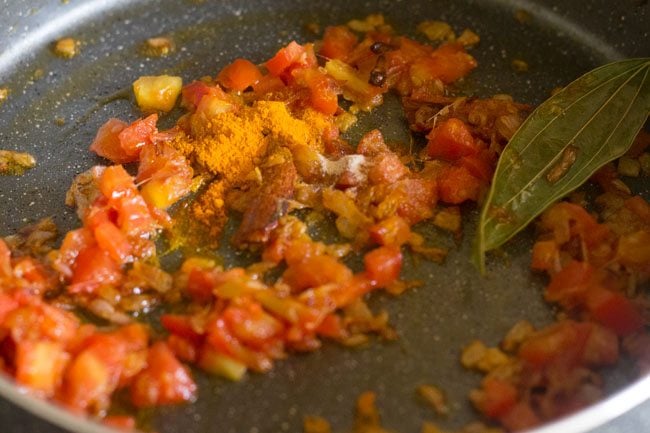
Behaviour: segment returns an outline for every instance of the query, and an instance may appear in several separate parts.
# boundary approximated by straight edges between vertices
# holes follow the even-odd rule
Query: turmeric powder
[[[323,148],[323,136],[331,126],[331,119],[314,110],[308,108],[298,117],[294,117],[288,110],[284,102],[274,101],[257,101],[251,106],[242,106],[211,116],[193,114],[189,120],[189,130],[181,133],[173,140],[172,145],[206,171],[217,177],[198,198],[192,205],[191,214],[195,220],[210,227],[211,235],[215,237],[220,234],[226,219],[226,210],[224,204],[224,196],[228,190],[242,183],[262,161],[269,151],[280,146],[284,146],[290,149],[299,146],[307,146],[319,150]]]

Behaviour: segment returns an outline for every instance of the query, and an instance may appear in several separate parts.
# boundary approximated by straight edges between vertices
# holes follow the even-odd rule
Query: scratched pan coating
[[[416,24],[425,19],[447,20],[457,31],[470,27],[482,37],[479,46],[471,51],[480,65],[463,87],[478,95],[509,93],[519,101],[536,104],[545,99],[554,87],[565,84],[593,67],[619,58],[650,55],[650,9],[645,1],[599,1],[457,0],[355,2],[351,1],[127,1],[121,0],[23,1],[1,0],[0,5],[0,85],[10,88],[10,97],[0,108],[0,148],[27,151],[37,156],[38,166],[21,177],[0,177],[0,235],[8,235],[24,224],[51,215],[64,231],[77,225],[76,215],[64,205],[64,194],[74,175],[101,161],[86,150],[99,126],[111,116],[131,121],[139,116],[128,90],[138,76],[166,73],[181,75],[185,82],[204,75],[212,75],[237,56],[261,62],[290,40],[307,41],[316,38],[305,30],[305,23],[336,24],[381,11],[399,32],[413,35]],[[423,231],[428,238],[453,247],[445,265],[407,260],[404,276],[426,282],[398,298],[373,294],[371,307],[388,310],[400,338],[394,342],[373,341],[359,350],[328,344],[315,353],[290,356],[267,375],[252,374],[237,384],[195,373],[201,390],[197,403],[158,409],[144,415],[152,427],[160,433],[183,432],[299,432],[304,414],[320,415],[331,421],[334,431],[344,431],[351,425],[355,399],[362,391],[375,390],[386,427],[404,433],[419,431],[423,419],[434,419],[431,409],[418,400],[414,390],[421,383],[435,384],[446,391],[453,415],[439,424],[450,429],[463,425],[476,416],[467,401],[467,393],[480,379],[459,366],[459,350],[475,337],[495,345],[514,322],[526,318],[539,326],[550,321],[553,313],[540,297],[543,281],[528,271],[530,240],[525,234],[509,244],[503,256],[489,260],[490,275],[482,279],[468,260],[476,209],[469,207],[465,235],[459,245],[424,226]],[[2,424],[14,432],[63,431],[33,417],[37,416],[73,431],[105,431],[19,393],[5,380],[0,381],[0,394],[17,405],[1,404]],[[379,127],[391,141],[407,142],[406,124],[398,104],[392,101],[363,120],[364,128]],[[145,58],[138,49],[146,37],[172,35],[179,48],[166,58]],[[70,61],[57,58],[51,52],[51,42],[65,35],[82,40],[81,54]],[[612,390],[629,380],[621,368],[608,374],[608,385]],[[525,75],[514,71],[510,64],[514,58],[526,61],[531,67]],[[531,18],[523,24],[515,19],[515,10],[526,10]],[[226,263],[236,263],[243,258],[226,252]],[[162,121],[173,123],[173,114]]]

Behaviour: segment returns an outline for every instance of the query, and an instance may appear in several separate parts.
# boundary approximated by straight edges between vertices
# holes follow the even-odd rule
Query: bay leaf
[[[614,62],[590,71],[573,82],[540,105],[519,128],[501,154],[490,189],[481,212],[475,241],[474,260],[483,272],[485,264],[485,252],[499,247],[525,227],[551,204],[577,188],[606,163],[623,155],[629,148],[648,117],[650,110],[650,57]]]

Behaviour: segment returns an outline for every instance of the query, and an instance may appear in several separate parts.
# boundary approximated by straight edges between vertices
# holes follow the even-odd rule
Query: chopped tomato
[[[4,240],[0,239],[0,277],[10,277],[12,273],[11,264],[11,252]]]
[[[468,126],[462,120],[455,118],[450,118],[437,125],[428,135],[427,154],[431,157],[454,161],[466,156],[476,155],[480,150],[475,141]]]
[[[242,306],[229,306],[223,313],[223,318],[226,324],[236,338],[244,343],[256,348],[262,349],[267,341],[277,336],[283,332],[284,328],[283,324],[272,316],[264,311],[260,304],[253,302],[249,302]]]
[[[518,394],[517,389],[511,384],[502,380],[494,378],[487,378],[482,383],[481,390],[479,396],[475,402],[481,412],[491,418],[498,418],[507,414],[516,405]]]
[[[19,303],[14,299],[14,297],[0,291],[0,324],[3,323],[7,314],[19,307]]]
[[[567,264],[557,273],[552,276],[550,284],[546,288],[545,295],[546,299],[553,302],[561,302],[563,305],[570,306],[580,303],[584,300],[584,296],[588,289],[597,283],[597,277],[595,269],[589,263],[572,260]]]
[[[15,376],[17,382],[30,388],[45,397],[52,397],[59,384],[63,370],[68,360],[68,356],[65,352],[62,344],[58,342],[44,340],[40,341],[18,341],[16,347],[16,358],[15,362],[16,370]]]
[[[94,228],[94,235],[98,245],[102,250],[106,251],[115,262],[119,264],[124,264],[132,260],[132,246],[122,231],[113,223],[109,221],[101,223]]]
[[[545,240],[543,241],[537,241],[533,246],[531,268],[535,270],[541,270],[550,271],[559,266],[560,254],[557,244],[552,240]]]
[[[117,212],[117,225],[127,236],[135,238],[149,236],[156,229],[156,225],[153,219],[152,213],[141,195],[134,195],[134,196],[122,198],[114,205]]]
[[[110,402],[110,394],[113,390],[111,384],[111,373],[108,365],[92,351],[83,351],[72,360],[64,375],[61,399],[67,405],[73,409],[78,410],[88,410],[99,412],[106,409]]]
[[[316,287],[330,283],[342,284],[350,280],[352,276],[352,271],[346,266],[330,256],[324,255],[315,255],[317,256],[307,257],[303,260],[289,265],[283,276],[283,280],[295,291],[300,292],[308,288]]]
[[[69,231],[65,236],[63,240],[57,257],[54,264],[55,269],[60,272],[67,278],[72,278],[72,268],[77,257],[80,251],[96,243],[92,231],[86,228],[81,228],[75,230]]]
[[[383,220],[370,227],[369,231],[371,240],[381,245],[387,245],[400,246],[408,241],[411,235],[410,227],[404,219],[396,215],[395,215]]]
[[[107,426],[115,429],[128,431],[135,430],[136,425],[136,421],[134,417],[130,416],[122,415],[108,415],[102,420],[103,424]]]
[[[316,65],[316,60],[310,44],[303,46],[292,40],[287,46],[280,49],[275,56],[266,62],[265,65],[268,71],[273,75],[280,76],[291,67],[295,65],[304,67],[308,67]]]
[[[121,147],[125,154],[137,160],[140,150],[143,146],[152,142],[152,135],[156,133],[157,129],[156,125],[158,120],[158,114],[153,114],[145,118],[137,120],[122,130],[118,135]]]
[[[383,136],[380,130],[375,129],[366,133],[361,139],[358,144],[357,148],[357,152],[363,155],[368,156],[374,156],[378,154],[391,151],[385,143]]]
[[[122,197],[134,194],[136,190],[133,177],[129,175],[122,165],[113,165],[106,168],[99,179],[99,189],[105,197],[109,199]]]
[[[622,336],[629,335],[643,328],[645,322],[639,311],[630,300],[621,294],[604,289],[598,288],[594,288],[588,292],[586,301],[588,309],[595,320],[614,331],[617,335]]]
[[[432,216],[433,212],[438,196],[436,182],[432,179],[404,178],[391,185],[392,192],[388,196],[387,200],[394,200],[397,208],[397,214],[404,219],[410,224],[414,224]]]
[[[248,60],[239,58],[223,68],[216,78],[224,87],[237,91],[242,91],[249,87],[254,85],[262,76],[262,74],[256,65],[249,61]]]
[[[226,94],[218,85],[211,86],[201,81],[195,81],[183,87],[181,94],[181,105],[189,109],[194,110],[198,107],[203,97],[210,95],[219,97],[224,100],[228,99]]]
[[[443,169],[438,179],[438,191],[440,199],[445,203],[454,204],[459,204],[468,200],[477,201],[481,191],[482,186],[480,180],[473,176],[468,169],[462,166],[450,166]]]
[[[136,407],[144,407],[186,402],[194,399],[197,387],[191,377],[188,369],[179,362],[170,349],[164,342],[158,342],[149,348],[147,359],[147,367],[136,376],[131,387],[131,396],[133,403]]]
[[[494,170],[494,160],[488,149],[482,149],[478,154],[462,157],[458,162],[458,164],[464,167],[475,177],[483,182],[488,183],[491,181]]]
[[[99,129],[94,140],[90,146],[90,150],[103,157],[117,164],[121,164],[136,161],[138,156],[134,154],[128,154],[122,147],[119,135],[128,125],[119,119],[111,118],[103,125]]]
[[[538,332],[523,343],[519,350],[519,357],[525,361],[534,368],[539,369],[543,368],[552,363],[557,362],[561,363],[566,366],[571,367],[578,365],[582,362],[584,353],[585,346],[591,331],[591,324],[586,324],[569,321],[564,321],[552,325]]]
[[[21,295],[16,294],[14,298],[20,306],[6,313],[2,328],[8,330],[12,339],[16,342],[31,340],[36,341],[46,339],[66,343],[73,339],[79,326],[79,320],[71,313],[49,305],[30,295]]]
[[[325,30],[319,54],[327,58],[334,58],[344,60],[352,51],[358,42],[358,38],[356,36],[347,26],[328,26]]]
[[[299,69],[294,75],[298,83],[305,86],[309,91],[309,103],[316,110],[328,115],[333,115],[339,110],[338,101],[338,88],[335,81],[318,70],[314,69]]]
[[[461,44],[445,44],[433,51],[427,59],[426,66],[431,76],[440,79],[443,83],[448,84],[458,80],[466,75],[477,66],[476,60],[470,55],[465,52]]]
[[[264,95],[270,93],[276,92],[286,88],[286,86],[282,80],[282,79],[277,76],[271,74],[267,74],[262,77],[253,85],[253,89],[256,94],[260,95]]]
[[[398,279],[401,270],[402,262],[402,255],[399,247],[393,246],[382,246],[371,251],[364,256],[364,266],[369,279],[377,286],[384,287],[392,283]]]
[[[96,245],[93,245],[81,250],[78,255],[73,266],[73,272],[71,284],[68,288],[71,293],[86,292],[93,292],[98,287],[105,284],[117,284],[122,278],[122,273],[119,264],[111,258],[110,254]]]
[[[529,404],[519,401],[509,410],[498,419],[509,431],[520,431],[529,429],[540,424],[541,420],[533,410]]]
[[[387,183],[393,183],[397,181],[408,174],[409,170],[401,161],[397,154],[390,152],[385,152],[376,156],[368,172],[368,179],[372,184]]]
[[[201,342],[202,338],[201,334],[195,330],[190,317],[174,314],[165,314],[161,316],[161,323],[164,328],[171,333],[189,340],[197,344]]]

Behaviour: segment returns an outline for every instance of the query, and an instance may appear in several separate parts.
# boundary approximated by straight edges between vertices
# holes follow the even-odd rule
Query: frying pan
[[[482,96],[507,92],[520,101],[535,104],[545,99],[553,88],[567,83],[589,69],[617,58],[650,56],[650,8],[647,1],[476,0],[382,1],[191,0],[179,1],[73,0],[0,1],[0,85],[10,88],[10,97],[0,108],[0,148],[32,152],[39,165],[21,177],[0,177],[0,234],[8,235],[26,223],[51,215],[63,231],[78,224],[74,212],[64,206],[64,194],[74,175],[101,161],[86,150],[99,126],[110,116],[132,121],[140,115],[130,99],[129,85],[139,76],[166,73],[182,75],[185,81],[205,75],[212,75],[236,56],[261,62],[290,40],[306,41],[317,37],[305,31],[305,23],[336,24],[381,11],[401,33],[414,34],[415,25],[426,18],[449,21],[457,31],[470,27],[481,36],[480,45],[472,51],[480,66],[465,83],[465,90]],[[374,341],[361,349],[347,349],[329,343],[316,353],[292,356],[266,375],[251,374],[242,383],[230,383],[195,372],[201,391],[196,404],[160,408],[142,415],[157,432],[300,432],[304,414],[322,415],[332,423],[334,431],[346,431],[351,424],[355,398],[366,389],[375,391],[386,428],[405,433],[419,431],[423,419],[435,419],[431,409],[418,400],[413,390],[420,384],[434,384],[446,391],[453,415],[438,422],[447,429],[457,428],[476,417],[465,396],[480,378],[459,366],[459,350],[475,337],[494,345],[515,322],[525,318],[540,326],[551,321],[553,313],[540,297],[544,281],[528,272],[530,236],[522,235],[508,245],[503,256],[490,259],[488,277],[480,277],[468,260],[476,209],[469,207],[464,239],[458,244],[425,226],[425,235],[432,241],[453,247],[445,265],[407,260],[405,274],[426,284],[397,298],[375,294],[370,302],[374,309],[387,309],[400,336],[397,342]],[[650,396],[650,379],[626,385],[635,379],[630,368],[623,367],[606,372],[608,390],[622,393],[540,432],[650,431],[649,403],[629,411]],[[6,380],[0,378],[2,432],[70,431],[107,432],[104,428],[21,393]],[[406,124],[396,103],[391,103],[363,119],[364,128],[380,127],[390,141],[406,141]],[[166,58],[145,58],[138,49],[146,37],[172,35],[179,48]],[[82,40],[81,55],[68,61],[52,55],[51,42],[66,35]],[[531,69],[522,75],[509,66],[514,58],[525,60]],[[513,18],[516,10],[527,10],[530,19],[522,23]],[[236,263],[242,257],[224,251],[226,263]],[[626,412],[630,413],[596,430],[590,430]],[[173,123],[174,113],[162,121]],[[637,186],[646,193],[648,185]]]

